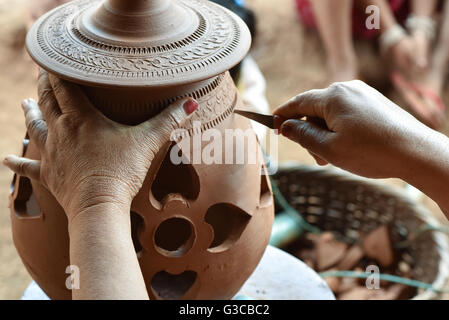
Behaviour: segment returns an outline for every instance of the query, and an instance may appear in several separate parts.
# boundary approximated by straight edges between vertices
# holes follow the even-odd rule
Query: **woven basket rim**
[[[302,164],[296,161],[281,162],[278,167],[278,172],[290,170],[299,170],[310,173],[315,173],[324,176],[329,179],[338,178],[341,183],[349,182],[362,184],[373,190],[377,190],[382,193],[390,195],[409,205],[415,217],[426,223],[436,226],[442,226],[442,223],[438,221],[428,209],[421,203],[414,199],[401,188],[383,183],[379,181],[381,179],[373,179],[362,177],[333,166],[320,167]],[[438,264],[438,271],[432,284],[434,288],[440,289],[444,288],[449,277],[449,236],[441,232],[432,232],[431,235],[434,241],[440,258]],[[425,300],[438,299],[443,294],[428,290],[418,289],[418,294],[411,299],[416,300]]]

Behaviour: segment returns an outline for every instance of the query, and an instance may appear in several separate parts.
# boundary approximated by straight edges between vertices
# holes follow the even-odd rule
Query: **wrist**
[[[431,40],[434,40],[436,36],[437,30],[437,25],[436,21],[429,16],[419,16],[411,14],[407,19],[406,22],[406,26],[409,31],[413,33],[417,33],[421,32],[422,33]]]
[[[429,166],[429,157],[435,145],[438,140],[434,131],[427,127],[423,126],[417,130],[409,131],[401,133],[402,139],[398,139],[400,143],[398,145],[397,149],[399,153],[398,159],[401,167],[399,178],[409,183],[414,180],[423,173],[424,169]]]
[[[98,215],[106,213],[112,213],[116,215],[125,215],[129,220],[130,206],[131,208],[132,197],[128,187],[125,185],[113,179],[101,176],[90,179],[85,179],[72,190],[68,196],[63,207],[69,220],[69,225],[73,221],[75,217],[89,213],[94,215]]]
[[[69,208],[67,212],[69,236],[73,231],[85,229],[88,224],[90,228],[95,228],[97,225],[103,229],[108,229],[108,226],[117,225],[122,225],[124,229],[129,231],[130,215],[130,205],[121,204],[114,202],[99,202],[95,204],[85,205],[79,206],[75,205]]]
[[[432,130],[428,129],[425,135],[421,135],[420,139],[411,144],[407,155],[403,154],[402,159],[403,169],[400,178],[419,189],[424,193],[437,202],[442,209],[447,211],[449,208],[449,200],[447,196],[449,189],[449,139],[441,133]]]
[[[383,31],[379,39],[381,51],[384,54],[399,43],[400,42],[407,36],[407,34],[404,28],[398,24],[392,24],[394,25],[390,26]]]
[[[129,186],[116,180],[101,176],[85,179],[74,187],[66,196],[63,207],[69,217],[77,214],[77,213],[93,207],[114,205],[117,209],[124,210],[129,208],[133,199]]]

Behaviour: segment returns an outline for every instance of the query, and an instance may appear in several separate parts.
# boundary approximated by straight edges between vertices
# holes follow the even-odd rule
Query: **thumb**
[[[282,135],[299,144],[313,154],[321,158],[326,158],[326,150],[333,133],[328,130],[321,127],[314,123],[302,120],[287,120],[281,127],[281,131]]]
[[[177,101],[166,108],[156,116],[143,123],[138,126],[145,136],[151,139],[152,143],[152,148],[156,149],[157,152],[165,143],[169,141],[172,134],[175,130],[180,129],[198,108],[198,102],[191,98],[186,98]]]

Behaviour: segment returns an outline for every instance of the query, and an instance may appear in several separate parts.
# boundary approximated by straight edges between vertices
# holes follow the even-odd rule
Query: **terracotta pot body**
[[[221,11],[230,17],[216,30],[212,30],[210,16],[223,9],[203,1],[153,1],[149,8],[148,1],[97,1],[78,1],[54,10],[39,20],[30,32],[28,44],[31,55],[45,69],[80,85],[97,107],[110,118],[121,123],[136,124],[150,118],[179,97],[194,96],[199,103],[199,109],[185,128],[183,142],[191,145],[181,157],[191,160],[178,165],[172,163],[170,156],[176,145],[170,144],[160,150],[152,164],[142,188],[132,203],[131,218],[133,240],[150,297],[154,299],[229,299],[237,292],[258,264],[269,240],[273,218],[273,202],[268,178],[264,174],[264,163],[259,156],[252,164],[208,164],[192,161],[196,152],[203,150],[211,141],[201,141],[201,132],[213,128],[219,132],[225,146],[225,129],[250,129],[249,121],[233,113],[234,109],[243,107],[234,83],[224,68],[237,61],[245,50],[218,46],[214,49],[219,53],[228,48],[230,53],[222,59],[232,59],[221,66],[213,65],[218,61],[210,53],[205,57],[199,52],[193,62],[199,65],[204,64],[205,70],[187,74],[181,68],[179,78],[172,77],[173,67],[152,66],[148,71],[131,71],[129,81],[118,79],[126,74],[120,67],[101,64],[97,67],[122,75],[107,77],[97,69],[90,82],[86,81],[93,69],[83,69],[79,66],[93,62],[80,57],[83,52],[89,57],[96,43],[82,49],[82,36],[63,44],[67,37],[76,35],[78,26],[86,33],[96,32],[112,42],[107,32],[114,26],[105,26],[104,21],[121,19],[108,16],[125,5],[128,13],[165,12],[169,17],[156,16],[152,21],[157,26],[164,25],[175,11],[179,17],[195,11],[200,25],[193,28],[181,18],[179,24],[165,30],[155,26],[149,34],[145,30],[129,34],[124,30],[113,35],[122,39],[122,46],[133,39],[140,44],[152,40],[147,53],[128,47],[125,52],[137,51],[148,60],[158,60],[151,53],[157,43],[167,56],[174,47],[163,47],[168,38],[196,36],[190,40],[194,45],[202,36],[198,30],[205,27],[205,34],[214,39],[203,42],[204,47],[214,47],[211,43],[220,37],[210,32],[227,34],[222,38],[235,44],[235,48],[243,46],[232,38],[245,32],[237,18],[226,11]],[[14,243],[27,269],[35,280],[51,299],[71,299],[71,291],[66,288],[69,262],[69,240],[66,215],[51,194],[39,184],[17,175],[12,183],[11,214]],[[38,160],[40,155],[35,145],[25,139],[23,155]],[[115,47],[103,48],[101,54],[112,59],[123,59]],[[67,59],[78,50],[72,70],[66,73]],[[211,59],[212,70],[208,70],[206,59]],[[93,20],[103,28],[90,25]],[[115,10],[104,11],[101,6]],[[191,63],[183,68],[194,68]],[[87,19],[91,13],[96,19]],[[161,10],[168,5],[169,11]]]

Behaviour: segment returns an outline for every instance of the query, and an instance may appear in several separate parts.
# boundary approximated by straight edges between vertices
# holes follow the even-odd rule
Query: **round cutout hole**
[[[186,219],[177,217],[164,220],[156,230],[154,240],[157,248],[159,252],[166,256],[173,257],[179,257],[185,254],[192,247],[194,240],[194,230],[192,224]]]

